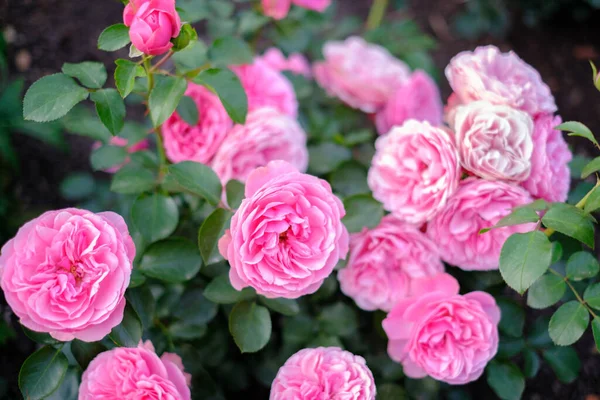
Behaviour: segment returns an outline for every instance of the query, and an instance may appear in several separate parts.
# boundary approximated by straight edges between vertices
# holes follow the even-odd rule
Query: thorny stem
[[[586,302],[580,295],[572,284],[569,280],[568,277],[564,276],[553,268],[549,268],[549,271],[557,276],[558,276],[563,279],[564,282],[566,283],[573,293],[578,301],[585,307],[586,307],[589,312],[594,318],[598,317],[591,308]]]
[[[371,30],[375,29],[379,27],[382,21],[385,14],[385,11],[388,5],[389,0],[374,0],[370,10],[367,21],[367,30]]]

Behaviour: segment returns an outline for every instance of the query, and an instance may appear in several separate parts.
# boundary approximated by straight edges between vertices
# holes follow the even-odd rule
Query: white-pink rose
[[[280,20],[286,17],[292,4],[294,4],[300,7],[320,12],[324,12],[326,8],[331,4],[331,0],[261,0],[261,2],[264,14],[278,20]]]
[[[308,79],[311,75],[311,70],[310,65],[306,58],[302,54],[296,53],[292,53],[286,58],[279,48],[273,47],[267,50],[260,58],[262,60],[274,69],[281,72],[284,71],[289,71],[297,75],[302,75]]]

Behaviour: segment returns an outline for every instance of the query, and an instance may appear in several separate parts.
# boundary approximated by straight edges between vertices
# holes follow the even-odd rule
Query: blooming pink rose
[[[302,75],[309,79],[311,75],[311,70],[310,65],[304,56],[298,53],[292,53],[287,59],[283,54],[280,49],[273,47],[267,50],[260,58],[262,60],[272,68],[278,71],[290,71],[297,75]]]
[[[433,288],[424,286],[422,292],[412,298],[401,300],[383,321],[383,327],[389,339],[388,352],[393,360],[402,364],[405,375],[411,378],[422,378],[428,375],[435,379],[451,384],[464,384],[478,379],[482,374],[487,364],[495,355],[498,349],[498,325],[500,318],[500,310],[493,297],[484,292],[472,292],[465,295],[459,295],[458,281],[446,274],[432,279],[441,281]]]
[[[457,188],[460,177],[460,170],[457,151],[445,130],[431,126],[427,121],[408,120],[401,126],[394,127],[389,133],[378,138],[375,144],[376,150],[368,175],[368,184],[373,192],[373,197],[383,203],[384,208],[400,219],[411,223],[418,224],[428,221],[445,205],[447,200]]]
[[[525,224],[494,229],[482,234],[478,233],[481,229],[493,227],[501,218],[511,213],[513,208],[530,203],[532,199],[526,191],[520,187],[499,181],[490,181],[473,178],[469,178],[461,182],[458,189],[445,206],[428,225],[427,234],[438,247],[443,261],[465,270],[488,270],[497,269],[501,248],[508,237],[514,233],[534,230],[535,224]]]
[[[319,347],[303,349],[292,355],[280,369],[271,387],[270,400],[323,400],[327,399],[336,400],[374,400],[376,396],[376,389],[373,376],[362,357],[354,355],[337,347]]]
[[[47,332],[57,340],[68,341],[75,338],[88,342],[100,340],[122,321],[125,304],[124,294],[129,282],[135,251],[135,246],[122,217],[112,212],[92,213],[86,210],[70,208],[47,212],[23,225],[14,237],[3,246],[0,257],[1,286],[8,303],[25,327],[38,332]]]
[[[493,105],[484,101],[476,101],[457,108],[454,115],[453,128],[462,166],[467,170],[483,178],[491,180],[506,180],[517,182],[527,179],[530,173],[533,148],[533,121],[527,113],[502,105]]]
[[[306,145],[306,134],[296,120],[272,108],[263,108],[248,113],[245,125],[236,125],[226,137],[213,160],[212,167],[224,184],[233,179],[245,182],[248,176],[255,168],[267,165],[270,161],[279,160],[285,160],[302,172],[306,171],[308,163],[308,151]]]
[[[380,309],[388,313],[398,301],[411,295],[413,287],[413,281],[442,273],[444,269],[435,244],[426,237],[417,227],[398,220],[391,215],[387,215],[376,228],[370,230],[366,228],[360,233],[352,234],[350,240],[350,252],[347,266],[338,272],[338,278],[342,292],[353,299],[361,309],[369,311]]]
[[[445,73],[450,85],[462,103],[480,100],[484,100],[494,104],[506,105],[526,112],[534,117],[540,113],[551,113],[557,110],[554,99],[549,88],[543,81],[539,73],[532,67],[521,59],[513,52],[503,53],[495,46],[477,47],[474,52],[461,52],[453,58],[445,69]]]
[[[326,8],[331,4],[331,0],[261,0],[264,14],[277,20],[280,20],[286,17],[290,9],[292,3],[300,7],[320,12],[324,12]]]
[[[129,33],[132,44],[140,51],[148,55],[160,55],[172,48],[171,38],[175,38],[179,35],[181,28],[181,21],[175,7],[175,0],[132,0],[125,8],[123,17],[125,25],[130,27]]]
[[[248,98],[248,107],[250,111],[265,107],[272,107],[283,113],[296,118],[298,111],[298,104],[295,92],[291,83],[283,74],[273,68],[262,59],[256,58],[252,64],[248,64],[230,67],[238,76],[244,88]]]
[[[298,6],[303,8],[320,12],[324,12],[328,8],[331,3],[331,0],[293,0],[293,3]]]
[[[329,95],[337,97],[352,107],[368,113],[373,113],[384,107],[387,101],[397,89],[407,82],[410,76],[410,69],[405,63],[395,58],[384,47],[369,43],[354,35],[342,42],[332,41],[326,43],[323,50],[325,60],[314,64],[313,72],[319,85],[325,89]]]
[[[442,123],[442,112],[443,108],[438,87],[432,79],[424,71],[415,71],[404,85],[403,85],[391,95],[383,109],[376,114],[376,126],[379,134],[385,134],[394,126],[402,125],[407,119],[414,119],[428,122],[435,126],[440,126]]]
[[[523,187],[528,190],[533,197],[544,199],[551,202],[563,202],[567,199],[571,178],[568,164],[572,159],[572,154],[563,138],[562,133],[554,128],[562,122],[560,117],[546,114],[537,117],[534,122],[533,141],[535,150],[531,160],[531,173],[528,179],[522,183]]]
[[[175,163],[188,160],[206,164],[212,159],[233,124],[219,98],[214,94],[204,87],[190,82],[185,93],[195,101],[199,114],[198,124],[194,126],[188,125],[176,112],[163,124],[162,129],[166,154],[170,161]]]
[[[127,153],[132,154],[136,152],[145,150],[149,148],[149,143],[147,139],[143,139],[140,141],[127,148]],[[127,147],[128,143],[127,139],[117,136],[113,136],[110,140],[110,145],[114,146]],[[130,158],[128,156],[123,163],[119,165],[111,167],[103,171],[109,173],[115,173],[125,165],[130,162]],[[100,148],[103,142],[95,141],[92,147],[93,150]]]
[[[191,400],[189,385],[191,375],[184,373],[182,360],[178,355],[171,353],[164,353],[162,357],[158,357],[151,343],[148,341],[135,348],[118,347],[100,354],[93,359],[83,374],[79,392],[79,400],[93,400],[100,399],[109,400],[140,399],[182,400]]]
[[[270,298],[295,298],[315,292],[330,274],[340,258],[345,258],[348,251],[349,235],[341,220],[345,213],[342,202],[332,194],[331,188],[327,182],[310,175],[301,173],[292,165],[284,161],[272,161],[265,167],[258,168],[249,175],[245,188],[245,198],[232,218],[230,227],[219,242],[219,251],[231,266],[229,275],[231,283],[238,291],[250,285],[260,294]]]

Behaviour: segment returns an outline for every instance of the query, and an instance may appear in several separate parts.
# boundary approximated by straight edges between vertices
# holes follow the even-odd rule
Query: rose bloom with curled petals
[[[303,8],[320,12],[324,12],[326,8],[331,4],[331,0],[261,0],[264,14],[275,19],[280,20],[286,17],[292,4],[296,5]]]
[[[535,228],[535,224],[524,224],[493,229],[483,234],[479,233],[481,229],[492,227],[502,218],[511,213],[515,207],[526,205],[533,200],[523,188],[500,181],[490,181],[473,178],[469,178],[460,182],[458,190],[449,200],[445,207],[431,220],[427,227],[427,234],[438,247],[442,260],[464,270],[490,270],[497,269],[501,249],[506,239],[514,233],[521,233],[530,231]]]
[[[113,146],[127,147],[127,152],[130,154],[140,151],[146,150],[150,147],[147,139],[143,139],[137,143],[134,144],[128,147],[128,140],[124,138],[117,136],[112,136],[109,143]],[[103,171],[109,173],[115,173],[125,165],[130,162],[130,158],[128,156],[123,163],[109,168]],[[94,150],[102,147],[102,142],[97,141],[93,143],[92,149]]]
[[[291,356],[279,370],[276,377],[271,386],[270,400],[374,400],[376,396],[376,389],[373,376],[363,357],[358,356],[337,347],[319,347],[303,349]]]
[[[292,165],[284,161],[272,161],[265,167],[258,168],[249,175],[245,188],[245,198],[231,220],[230,228],[219,241],[219,251],[231,266],[229,274],[231,283],[238,291],[250,285],[261,295],[271,298],[295,298],[315,292],[331,273],[340,258],[345,258],[348,251],[349,235],[341,220],[345,213],[342,202],[332,194],[331,188],[327,182],[310,175],[301,173]]]
[[[265,107],[272,107],[287,115],[296,118],[298,113],[298,104],[295,92],[291,83],[283,74],[272,67],[264,60],[258,58],[251,64],[247,64],[229,67],[233,70],[239,78],[248,98],[248,107],[249,111]]]
[[[377,130],[379,134],[385,134],[394,126],[399,126],[409,119],[414,119],[422,121],[426,121],[435,126],[440,126],[442,123],[443,107],[438,87],[428,74],[422,71],[415,71],[410,77],[407,82],[394,92],[387,101],[383,109],[377,113],[375,118]]]
[[[135,246],[122,217],[112,212],[93,213],[82,209],[70,208],[47,212],[23,225],[14,237],[3,246],[0,257],[1,286],[8,303],[25,327],[37,332],[47,332],[55,339],[65,341],[76,339],[89,342],[100,340],[122,321],[125,302],[124,293],[129,284],[133,260],[135,256]]]
[[[506,105],[526,112],[534,117],[541,113],[552,113],[557,110],[556,104],[549,88],[543,81],[538,71],[518,57],[514,52],[502,53],[496,46],[484,46],[476,48],[473,52],[467,51],[460,53],[453,58],[445,69],[445,73],[450,85],[460,102],[464,104],[474,101],[483,100],[493,104]]]
[[[373,113],[383,108],[390,97],[394,92],[409,80],[410,74],[410,69],[405,63],[394,57],[384,48],[378,45],[369,43],[354,35],[342,42],[338,41],[331,41],[326,43],[323,49],[324,61],[314,63],[313,70],[316,81],[331,96],[337,97],[351,107],[362,110],[367,113]]]
[[[475,292],[459,295],[458,282],[447,273],[432,279],[439,281],[435,284],[422,286],[422,291],[410,299],[401,300],[383,321],[383,327],[389,339],[388,353],[393,360],[402,364],[405,376],[418,379],[427,376],[454,385],[464,384],[477,380],[482,374],[487,364],[497,353],[499,340],[498,329],[501,313],[493,297],[485,292]]]
[[[392,128],[389,133],[378,138],[375,144],[376,150],[368,175],[368,184],[372,191],[374,198],[383,203],[384,207],[399,219],[414,224],[421,224],[431,219],[446,203],[448,199],[457,188],[460,177],[460,168],[457,151],[447,132],[440,128],[433,127],[426,121],[407,120],[402,126]]]
[[[342,292],[353,299],[362,310],[372,311],[378,309],[388,312],[400,300],[410,296],[413,289],[413,281],[423,278],[431,277],[443,272],[444,268],[434,243],[415,226],[398,220],[391,215],[384,217],[378,226],[370,230],[366,228],[360,233],[352,234],[350,240],[350,251],[347,265],[338,272],[338,278]]]
[[[146,399],[177,400],[190,400],[191,396],[189,386],[191,382],[191,375],[184,372],[182,360],[176,353],[164,353],[159,359],[151,342],[147,341],[134,348],[118,347],[99,354],[91,362],[83,374],[79,392],[79,400],[90,400],[103,399],[107,400]]]
[[[131,0],[124,10],[123,16],[124,24],[129,27],[129,34],[132,44],[140,51],[145,54],[154,56],[162,54],[166,52],[173,47],[171,40],[179,35],[182,26],[180,18],[175,7],[175,0]]]
[[[267,50],[260,58],[272,68],[278,71],[289,71],[297,75],[302,75],[307,78],[310,78],[311,74],[311,70],[310,65],[305,57],[299,53],[292,53],[286,58],[279,48],[272,47]]]
[[[183,161],[193,161],[206,164],[211,161],[233,124],[218,96],[214,94],[204,87],[190,82],[186,90],[185,94],[193,99],[197,107],[199,115],[198,125],[193,126],[189,125],[176,112],[163,124],[162,129],[165,151],[167,156],[171,162],[176,163]]]
[[[533,141],[535,150],[531,159],[531,173],[529,178],[521,184],[535,198],[540,198],[552,202],[565,202],[568,196],[571,178],[568,164],[572,159],[572,154],[561,132],[554,128],[562,122],[561,117],[548,114],[537,117],[534,122]]]
[[[306,144],[306,134],[296,120],[272,108],[264,108],[249,112],[245,125],[235,125],[226,137],[213,160],[212,167],[225,185],[230,179],[235,179],[245,183],[248,176],[255,168],[267,165],[270,161],[279,160],[285,160],[302,172],[306,171],[308,163],[308,152]]]
[[[462,166],[467,170],[480,177],[491,180],[506,180],[517,182],[527,179],[531,170],[531,159],[533,151],[533,121],[527,113],[502,105],[494,105],[488,102],[478,101],[459,107],[454,111],[453,128]]]

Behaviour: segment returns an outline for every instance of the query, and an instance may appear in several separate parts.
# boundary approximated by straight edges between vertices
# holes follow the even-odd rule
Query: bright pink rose
[[[231,266],[229,275],[231,283],[238,291],[250,285],[260,294],[270,298],[295,298],[315,292],[330,274],[340,258],[345,258],[348,251],[349,235],[341,220],[345,213],[342,202],[332,194],[331,188],[327,182],[310,175],[301,173],[292,165],[284,161],[272,161],[265,167],[257,168],[248,177],[245,188],[245,198],[232,218],[230,227],[219,242],[219,251]]]
[[[1,285],[8,303],[25,327],[38,332],[47,332],[57,340],[66,341],[77,339],[90,342],[100,340],[122,321],[125,302],[124,294],[129,282],[135,251],[135,246],[122,217],[112,212],[106,212],[95,214],[85,210],[69,208],[61,210],[47,212],[22,226],[15,237],[3,246],[0,257]]]
[[[147,139],[142,139],[142,140],[127,148],[127,153],[132,154],[136,152],[145,150],[149,148],[149,143]],[[127,139],[117,136],[113,136],[110,140],[110,145],[124,147],[128,145]],[[119,165],[110,168],[103,171],[109,173],[115,173],[125,165],[130,162],[130,158],[128,156],[123,163]],[[93,150],[100,148],[103,142],[95,141],[92,147]]]
[[[267,165],[270,161],[279,160],[285,160],[302,172],[306,171],[308,163],[308,151],[306,145],[306,134],[296,120],[272,108],[262,108],[249,113],[245,125],[236,125],[226,137],[213,160],[212,167],[225,185],[230,179],[234,179],[245,182],[248,176],[255,168]]]
[[[320,12],[324,12],[328,8],[331,3],[331,0],[292,0],[294,4],[298,6],[303,8]]]
[[[535,224],[527,224],[493,229],[483,234],[478,233],[481,229],[493,227],[501,218],[511,213],[513,208],[530,203],[532,199],[526,191],[520,187],[499,181],[490,181],[473,178],[469,178],[461,182],[458,189],[445,206],[428,225],[427,234],[438,247],[443,261],[465,270],[488,270],[497,269],[501,248],[508,237],[517,232],[526,232],[534,229]]]
[[[279,370],[277,375],[271,386],[270,400],[365,400],[374,400],[376,396],[376,389],[373,376],[362,357],[354,355],[337,347],[320,347],[303,349],[291,356]]]
[[[140,399],[182,400],[190,400],[191,396],[189,386],[191,375],[184,373],[182,360],[178,355],[171,353],[164,353],[162,357],[158,357],[151,343],[148,341],[135,348],[118,347],[100,354],[93,359],[83,374],[79,392],[79,400],[93,400],[100,399],[109,400]]]
[[[280,20],[286,17],[290,9],[292,3],[300,7],[320,12],[324,12],[326,8],[331,4],[331,0],[261,0],[264,14],[277,20]]]
[[[414,119],[422,121],[427,121],[436,127],[442,125],[442,113],[443,108],[438,87],[428,74],[422,71],[415,71],[411,76],[408,81],[392,94],[388,100],[384,108],[376,114],[376,126],[379,134],[385,134],[394,126],[399,126],[409,119]]]
[[[453,58],[445,69],[445,73],[450,85],[462,103],[480,100],[484,100],[494,104],[505,105],[525,111],[534,117],[540,113],[551,113],[557,110],[554,99],[549,88],[543,81],[539,73],[532,67],[521,59],[513,52],[503,53],[495,46],[477,47],[474,52],[461,52]]]
[[[230,67],[238,76],[244,88],[248,98],[248,107],[250,111],[265,107],[272,107],[283,113],[296,118],[298,111],[298,104],[295,92],[291,83],[285,76],[278,71],[274,69],[262,59],[258,58],[254,60],[253,64],[249,64]]]
[[[448,199],[457,188],[460,177],[460,169],[457,151],[446,132],[440,128],[433,127],[427,122],[408,120],[401,126],[394,127],[389,133],[378,138],[375,144],[376,150],[368,175],[368,183],[373,193],[374,198],[383,203],[384,208],[400,219],[415,224],[424,223],[432,218],[446,203]]]
[[[387,215],[376,228],[370,230],[366,228],[361,232],[351,235],[349,260],[346,267],[338,271],[338,278],[342,292],[353,299],[361,309],[369,311],[380,309],[387,312],[400,300],[410,296],[413,288],[413,281],[442,273],[444,269],[435,244],[426,237],[417,227],[398,220],[391,215]]]
[[[170,161],[175,163],[188,160],[206,164],[212,159],[227,134],[234,124],[228,115],[219,98],[214,94],[204,87],[190,82],[185,93],[195,101],[199,114],[198,124],[194,126],[188,125],[176,112],[163,124],[162,129],[166,154]]]
[[[295,74],[304,76],[309,79],[311,75],[311,70],[310,65],[304,56],[298,53],[292,53],[287,59],[279,48],[271,47],[259,58],[262,60],[272,68],[278,71],[289,71]]]
[[[181,21],[175,7],[175,0],[132,0],[125,8],[123,16],[124,22],[126,26],[130,27],[129,33],[132,44],[140,51],[148,55],[160,55],[172,48],[171,38],[175,38],[179,35],[181,28]]]
[[[547,114],[536,117],[534,122],[533,141],[535,150],[531,160],[531,173],[528,179],[522,183],[523,187],[528,190],[533,197],[544,199],[551,202],[563,202],[567,199],[571,178],[568,164],[572,159],[572,154],[563,138],[562,133],[554,128],[562,122],[560,117]]]
[[[533,148],[533,121],[527,113],[502,105],[496,105],[483,101],[475,101],[459,107],[454,111],[453,128],[462,166],[467,170],[480,177],[491,180],[506,180],[514,182],[526,180],[530,173]]]
[[[500,319],[500,310],[493,297],[484,292],[472,292],[465,295],[459,295],[458,282],[446,273],[432,279],[440,281],[434,288],[425,285],[422,292],[409,299],[401,300],[388,315],[383,322],[383,327],[389,339],[388,352],[393,360],[402,364],[405,375],[411,378],[422,378],[428,375],[435,379],[451,384],[465,384],[476,380],[481,376],[487,364],[497,353],[499,340],[497,326]]]
[[[337,97],[352,107],[368,113],[373,113],[384,107],[387,101],[397,89],[407,82],[410,76],[410,70],[406,64],[392,56],[384,47],[369,43],[354,35],[342,42],[336,41],[327,42],[323,49],[325,60],[314,64],[313,72],[319,85],[325,89],[329,95]]]

